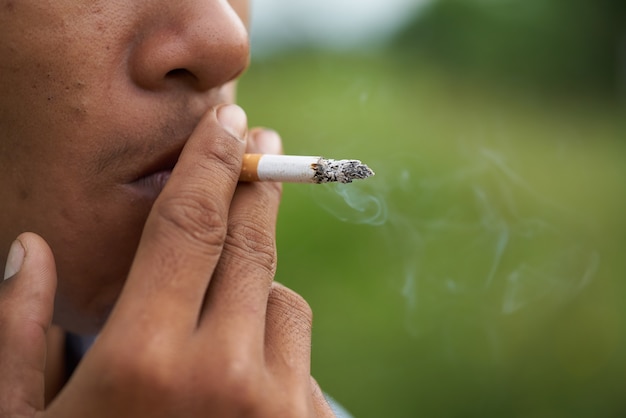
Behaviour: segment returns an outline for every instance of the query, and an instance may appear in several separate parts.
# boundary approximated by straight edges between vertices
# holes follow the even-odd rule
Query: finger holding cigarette
[[[240,181],[246,182],[263,181],[299,183],[327,183],[331,182],[350,183],[354,180],[367,178],[374,175],[373,171],[359,160],[336,160],[315,156],[274,155],[270,154],[245,154],[243,160]]]

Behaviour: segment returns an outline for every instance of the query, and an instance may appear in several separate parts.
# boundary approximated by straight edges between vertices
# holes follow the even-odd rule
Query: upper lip
[[[139,154],[135,156],[139,168],[133,176],[131,183],[162,171],[171,171],[176,165],[185,145],[195,129],[202,116],[196,116],[184,122],[177,121],[176,125],[172,124],[167,128],[161,130],[162,134],[150,144],[146,141],[142,147],[137,150]]]
[[[197,106],[193,106],[182,111],[184,115],[183,120],[176,118],[165,124],[160,131],[162,135],[157,138],[152,137],[151,140],[144,142],[141,150],[137,150],[139,154],[131,158],[137,158],[139,168],[133,176],[131,183],[162,171],[171,171],[175,166],[183,149],[202,117],[208,109],[226,101],[224,99],[222,89],[211,90],[209,95],[205,96],[205,100],[196,101]],[[169,114],[175,115],[176,111]]]
[[[157,157],[150,160],[147,164],[143,165],[135,179],[135,181],[149,176],[156,173],[164,171],[171,171],[175,167],[184,146],[187,141],[188,137],[181,141],[176,141],[177,145],[160,153]]]

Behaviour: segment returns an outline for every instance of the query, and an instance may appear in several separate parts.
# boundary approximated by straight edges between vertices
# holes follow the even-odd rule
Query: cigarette
[[[327,183],[331,182],[350,183],[354,180],[367,178],[374,175],[373,171],[359,160],[336,160],[315,156],[272,155],[268,154],[245,154],[239,180],[245,182],[263,181],[299,183]]]

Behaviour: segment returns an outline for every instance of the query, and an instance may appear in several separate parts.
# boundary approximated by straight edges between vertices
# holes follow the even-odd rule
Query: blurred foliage
[[[338,189],[328,185],[285,185],[278,228],[279,265],[277,279],[304,295],[314,310],[313,373],[324,388],[358,417],[432,417],[617,418],[626,415],[626,402],[623,397],[626,372],[626,189],[626,124],[623,107],[612,102],[568,95],[544,97],[490,83],[478,83],[445,71],[425,60],[410,68],[399,64],[393,51],[360,56],[302,51],[254,62],[240,84],[240,99],[253,125],[269,126],[281,132],[288,153],[362,159],[376,171],[376,177]]]
[[[358,417],[609,418],[626,416],[626,341],[626,108],[608,95],[618,83],[615,50],[624,2],[545,0],[441,0],[399,35],[393,48],[359,55],[300,50],[255,61],[240,83],[240,102],[248,112],[251,125],[269,126],[281,132],[288,153],[362,159],[377,172],[374,178],[341,187],[326,185],[285,185],[278,227],[279,264],[277,278],[303,295],[314,309],[313,373],[324,388]]]
[[[529,88],[559,90],[564,89],[613,95],[624,92],[626,77],[626,2],[622,0],[434,0],[430,6],[415,17],[412,22],[398,34],[395,43],[404,50],[405,58],[426,56],[439,62],[448,68],[468,75],[499,78]]]

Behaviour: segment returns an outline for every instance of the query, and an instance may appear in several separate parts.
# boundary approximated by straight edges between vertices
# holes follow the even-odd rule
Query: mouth
[[[211,90],[205,100],[199,101],[197,106],[192,109],[185,107],[183,111],[174,111],[161,123],[155,124],[161,128],[154,131],[148,136],[138,136],[132,144],[123,144],[122,149],[124,156],[124,165],[122,183],[131,193],[134,197],[143,200],[154,201],[163,190],[176,165],[185,145],[195,130],[200,120],[209,108],[213,107],[220,103],[226,103],[230,102],[225,96],[223,88]]]
[[[163,189],[168,181],[181,153],[182,147],[171,151],[161,156],[147,165],[141,171],[138,177],[128,184],[133,190],[137,194],[142,197],[152,200],[156,199]]]
[[[162,191],[171,175],[171,169],[169,170],[162,170],[145,176],[138,179],[130,184],[134,189],[138,191],[140,195],[154,200]]]

